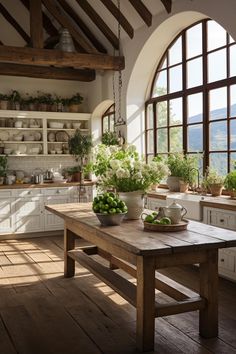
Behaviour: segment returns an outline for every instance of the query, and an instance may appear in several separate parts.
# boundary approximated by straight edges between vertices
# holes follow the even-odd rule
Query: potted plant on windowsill
[[[92,139],[91,135],[83,135],[77,128],[74,135],[69,138],[68,145],[70,154],[72,154],[77,162],[78,164],[76,173],[75,171],[73,177],[74,181],[76,181],[81,182],[83,178],[83,173],[84,167],[86,164],[86,160],[88,157],[91,151],[93,145],[92,144]]]
[[[0,156],[0,184],[1,186],[4,182],[4,180],[6,176],[7,165],[8,159],[7,161],[7,156]]]
[[[68,104],[69,102],[69,112],[73,112],[75,113],[79,112],[79,110],[80,106],[83,101],[83,97],[78,93],[76,94],[70,98]]]
[[[236,170],[232,171],[226,176],[226,177],[224,185],[225,187],[229,192],[232,199],[236,199]]]
[[[223,176],[219,175],[217,171],[212,168],[207,167],[206,178],[206,180],[209,188],[211,192],[212,196],[220,196],[222,193],[223,188],[225,179]]]
[[[9,96],[6,94],[1,94],[0,92],[0,109],[5,110],[9,109],[8,108]]]

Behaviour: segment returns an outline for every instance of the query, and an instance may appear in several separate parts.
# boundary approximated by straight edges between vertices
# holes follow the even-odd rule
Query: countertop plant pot
[[[167,183],[168,187],[171,192],[178,192],[180,191],[180,187],[179,180],[180,182],[180,177],[173,176],[169,176],[167,179]]]
[[[220,196],[222,193],[223,185],[218,183],[214,183],[216,184],[210,184],[209,186],[212,196],[217,197],[215,196]]]

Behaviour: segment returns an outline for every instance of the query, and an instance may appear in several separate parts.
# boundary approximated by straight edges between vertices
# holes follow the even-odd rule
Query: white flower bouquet
[[[93,150],[93,157],[94,163],[92,164],[93,171],[98,178],[98,183],[103,189],[108,188],[113,188],[118,192],[145,191],[150,188],[151,185],[158,183],[169,174],[168,166],[160,159],[153,161],[148,164],[141,158],[139,156],[134,145],[116,146],[107,146],[100,144]]]

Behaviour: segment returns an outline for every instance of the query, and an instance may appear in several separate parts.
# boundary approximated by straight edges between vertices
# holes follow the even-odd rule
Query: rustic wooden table
[[[64,271],[65,277],[73,277],[75,272],[75,260],[84,266],[106,283],[137,308],[137,323],[136,327],[137,339],[137,348],[141,351],[150,351],[154,349],[155,317],[165,316],[195,310],[200,310],[199,321],[199,331],[202,336],[208,338],[217,336],[218,332],[218,249],[236,246],[236,233],[196,222],[189,222],[188,230],[172,233],[144,232],[141,220],[125,221],[119,226],[102,227],[91,209],[91,204],[65,204],[61,205],[46,206],[46,209],[64,219],[65,225],[64,239],[65,265]],[[160,274],[156,270],[161,268],[200,263],[199,278],[199,294],[195,293],[188,289]],[[155,288],[174,299],[173,303],[160,304],[155,299]],[[137,278],[137,285],[130,282],[113,270],[119,268]],[[75,240],[78,236],[90,242],[91,246],[80,248],[75,248]],[[106,267],[92,258],[95,253],[110,261],[110,267]]]

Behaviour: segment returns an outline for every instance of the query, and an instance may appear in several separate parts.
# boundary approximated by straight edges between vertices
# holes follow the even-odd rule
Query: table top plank
[[[188,230],[169,233],[152,232],[143,230],[143,224],[141,220],[131,220],[125,221],[119,226],[111,226],[107,227],[101,226],[97,218],[91,210],[91,203],[71,204],[61,204],[46,206],[47,210],[61,217],[65,220],[69,220],[79,227],[80,224],[85,229],[92,230],[97,237],[101,237],[105,240],[130,252],[136,254],[154,255],[176,253],[186,251],[196,251],[201,249],[222,248],[236,246],[236,232],[221,229],[197,222],[190,222],[188,226]]]

